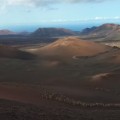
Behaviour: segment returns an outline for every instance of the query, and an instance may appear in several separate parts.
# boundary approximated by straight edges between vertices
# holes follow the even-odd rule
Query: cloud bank
[[[0,0],[0,7],[5,8],[3,7],[12,6],[20,6],[24,5],[22,6],[35,7],[43,7],[56,4],[63,3],[70,3],[68,4],[75,3],[81,3],[79,2],[84,3],[89,3],[94,2],[92,3],[96,2],[97,3],[107,1],[113,1],[111,0]]]

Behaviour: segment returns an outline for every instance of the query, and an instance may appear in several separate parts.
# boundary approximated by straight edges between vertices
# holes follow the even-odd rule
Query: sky
[[[120,0],[0,0],[0,29],[1,29],[7,26],[33,26],[49,27],[50,26],[71,25],[71,26],[75,24],[76,25],[82,24],[103,23],[119,23],[120,19]]]

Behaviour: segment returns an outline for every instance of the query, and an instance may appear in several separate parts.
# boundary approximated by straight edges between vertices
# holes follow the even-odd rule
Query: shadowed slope
[[[19,50],[18,49],[13,47],[0,45],[0,58],[3,57],[7,58],[11,58],[24,59],[32,59],[36,56],[31,54],[32,53],[29,53]]]

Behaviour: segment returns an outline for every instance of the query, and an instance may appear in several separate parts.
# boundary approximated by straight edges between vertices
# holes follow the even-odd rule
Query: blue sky
[[[15,25],[13,26],[30,25],[36,25],[48,26],[64,24],[70,24],[95,23],[99,22],[97,23],[115,22],[115,23],[120,21],[120,0],[64,0],[64,2],[60,2],[63,0],[0,0],[0,27],[8,26]]]

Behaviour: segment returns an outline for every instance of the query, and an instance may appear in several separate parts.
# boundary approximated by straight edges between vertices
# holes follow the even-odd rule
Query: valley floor
[[[4,57],[0,56],[0,120],[120,120],[120,58],[120,49],[118,48],[107,47],[102,45],[96,45],[96,43],[92,43],[92,48],[90,43],[85,42],[80,42],[80,46],[83,43],[83,49],[81,50],[76,42],[80,40],[76,40],[75,45],[73,40],[70,37],[71,44],[69,44],[68,38],[64,40],[62,40],[62,46],[60,41],[56,42],[47,46],[43,50],[42,55],[40,50],[42,46],[29,46],[20,48],[20,50],[29,52],[37,57],[30,59],[18,59],[18,57],[14,57],[14,53],[12,58]],[[78,53],[80,49],[80,54],[84,55],[84,51],[87,55],[85,56],[81,56],[74,54],[73,49],[76,53],[76,46],[77,46]],[[98,50],[98,46],[102,51],[96,54],[92,54],[93,52]],[[55,47],[53,54],[45,54],[51,50],[52,52]],[[65,49],[70,54],[64,53]],[[92,51],[92,52],[88,50],[88,45]],[[67,41],[67,46],[71,47],[65,47]],[[74,55],[76,59],[72,59]],[[3,54],[3,50],[1,50],[2,55]],[[93,48],[94,45],[95,51]],[[51,49],[52,45],[52,51]],[[50,47],[50,50],[48,48]]]
[[[1,99],[0,102],[0,119],[3,120],[119,120],[120,118],[120,109],[116,109],[96,108],[82,108],[68,105],[64,104],[57,103],[52,101],[40,101],[41,104],[38,105],[26,104],[13,101],[9,101]]]

